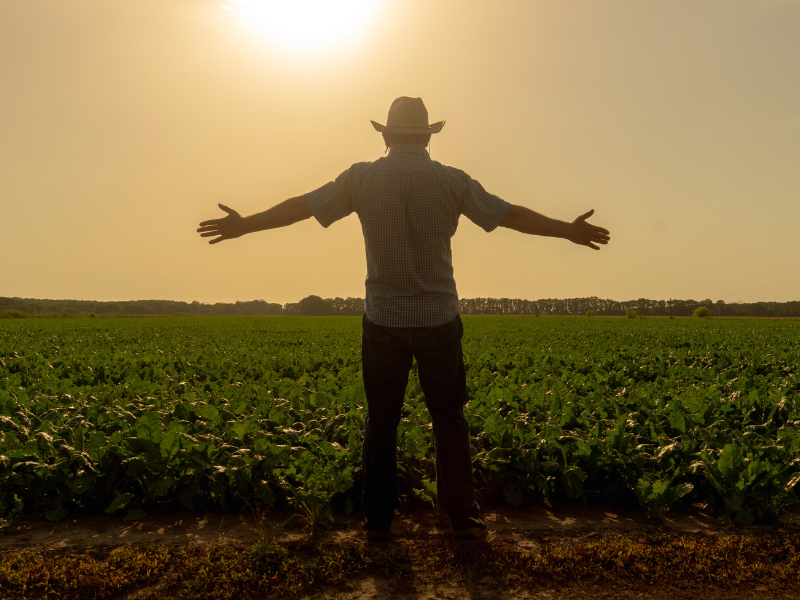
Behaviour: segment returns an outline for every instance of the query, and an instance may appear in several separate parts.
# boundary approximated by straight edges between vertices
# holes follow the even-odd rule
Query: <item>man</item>
[[[362,351],[363,376],[368,406],[363,447],[365,531],[369,540],[388,538],[394,510],[398,506],[396,436],[412,359],[416,357],[420,381],[431,416],[435,441],[438,497],[441,507],[447,511],[455,537],[470,539],[486,535],[473,490],[469,430],[463,411],[466,398],[466,379],[461,344],[463,329],[458,312],[458,299],[453,273],[450,242],[462,213],[488,232],[500,226],[529,234],[564,238],[596,250],[610,240],[608,230],[586,223],[593,210],[568,223],[551,219],[522,206],[512,205],[489,193],[466,173],[431,160],[426,148],[432,135],[441,131],[445,121],[429,124],[427,110],[420,98],[399,97],[392,103],[385,126],[372,121],[374,128],[382,133],[389,155],[374,162],[357,163],[320,189],[285,201],[268,210],[243,218],[236,211],[219,204],[228,216],[201,223],[198,232],[212,244],[253,232],[290,225],[314,216],[324,228],[355,211],[362,224],[367,261],[366,310],[363,318]]]

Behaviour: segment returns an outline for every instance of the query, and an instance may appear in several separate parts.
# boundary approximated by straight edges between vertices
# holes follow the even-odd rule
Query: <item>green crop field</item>
[[[315,525],[331,518],[332,511],[358,509],[364,394],[360,371],[360,319],[345,317],[189,317],[138,319],[19,319],[0,323],[0,526],[24,512],[57,521],[74,512],[120,513],[121,518],[140,519],[155,505],[237,510],[249,505],[293,507]],[[786,321],[475,317],[464,319],[469,402],[465,410],[471,425],[476,481],[483,504],[566,499],[584,507],[592,503],[641,504],[653,518],[696,502],[715,507],[725,522],[772,519],[798,500],[794,488],[800,479],[800,323]],[[418,380],[413,372],[397,440],[404,494],[436,504],[431,425]]]

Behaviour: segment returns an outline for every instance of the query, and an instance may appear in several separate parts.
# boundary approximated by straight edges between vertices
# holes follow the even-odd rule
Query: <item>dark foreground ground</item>
[[[642,511],[594,507],[586,512],[571,506],[534,506],[518,510],[502,507],[488,513],[489,535],[485,541],[466,542],[451,540],[433,510],[420,505],[401,514],[392,542],[368,545],[362,540],[357,516],[337,515],[337,522],[328,530],[317,534],[298,525],[280,527],[291,513],[268,513],[257,519],[251,514],[205,514],[170,511],[151,514],[142,521],[126,522],[111,516],[76,517],[55,524],[31,516],[0,535],[0,598],[283,598],[333,599],[348,598],[454,599],[681,598],[800,598],[800,529],[797,512],[771,525],[723,527],[716,523],[717,516],[696,508],[670,515],[662,522],[646,520]]]

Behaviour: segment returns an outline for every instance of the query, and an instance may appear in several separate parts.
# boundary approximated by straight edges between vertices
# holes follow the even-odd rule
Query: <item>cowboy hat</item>
[[[386,126],[371,120],[371,122],[376,131],[391,134],[434,134],[440,132],[445,124],[445,120],[428,125],[428,113],[421,98],[399,97],[392,104],[389,110]]]

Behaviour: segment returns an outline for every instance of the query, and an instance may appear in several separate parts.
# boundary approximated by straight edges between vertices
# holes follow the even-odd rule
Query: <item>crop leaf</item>
[[[95,431],[89,434],[89,438],[84,449],[90,457],[95,463],[99,463],[105,454],[109,443],[104,433],[97,431]]]
[[[44,517],[48,520],[53,522],[57,522],[62,520],[68,515],[68,511],[61,507],[54,507],[44,513]]]
[[[508,448],[494,448],[487,455],[489,459],[496,460],[504,460],[504,458],[507,463],[512,450]]]
[[[735,444],[727,444],[724,448],[717,462],[717,467],[722,477],[725,484],[732,485],[739,481],[741,475],[745,469],[744,459],[740,450]]]
[[[292,514],[291,516],[287,518],[284,522],[279,525],[279,527],[283,528],[287,528],[292,526],[298,518],[302,518],[302,515],[298,514]]]
[[[43,431],[39,431],[35,436],[37,449],[40,456],[44,457],[48,455],[53,453],[53,440],[52,436],[47,433]]]
[[[241,441],[243,441],[250,428],[252,422],[249,420],[245,420],[232,423],[229,428],[233,435]]]
[[[165,458],[170,458],[176,454],[180,448],[181,439],[180,432],[178,431],[168,429],[161,440],[160,447],[161,456]]]
[[[199,415],[204,419],[212,423],[217,423],[220,419],[219,410],[215,406],[208,404],[203,403],[199,403]]]
[[[160,418],[158,414],[154,412],[147,412],[139,420],[137,430],[137,438],[147,440],[159,445],[163,437],[163,426]]]
[[[118,511],[122,509],[126,506],[128,502],[134,498],[134,495],[130,493],[123,493],[125,494],[120,494],[115,497],[106,509],[105,512],[110,514]]]
[[[682,433],[686,432],[685,422],[685,418],[682,412],[675,410],[669,414],[669,418],[670,426],[675,429]]]
[[[139,438],[129,438],[126,442],[129,448],[136,454],[142,456],[142,455],[150,462],[159,462],[161,459],[161,454],[160,447],[151,440]],[[126,459],[123,464],[128,463],[131,459]],[[136,458],[141,460],[138,455]]]
[[[157,498],[166,495],[174,484],[174,479],[171,477],[162,478],[149,476],[144,478],[144,482],[147,488],[150,498]]]
[[[257,482],[254,487],[259,500],[265,504],[272,504],[276,502],[277,498],[274,492],[268,482],[262,480]]]
[[[15,521],[23,512],[23,501],[15,494],[4,502],[0,499],[0,531],[9,527],[12,526]],[[9,508],[6,503],[9,500],[11,505]]]
[[[579,500],[580,507],[584,509],[588,508],[588,502],[584,492],[584,482],[586,478],[586,473],[579,467],[572,467],[564,470],[562,474],[562,479],[565,491],[568,497],[573,500]]]
[[[435,480],[426,479],[422,479],[422,489],[415,489],[413,492],[415,497],[420,500],[430,503],[433,508],[437,508],[438,499],[437,486]]]
[[[670,480],[663,479],[659,479],[655,481],[645,478],[640,478],[634,489],[635,492],[640,502],[647,510],[647,514],[648,518],[662,518],[665,511],[669,510],[682,497],[691,492],[694,488],[693,484],[687,483],[673,485]]]
[[[95,475],[86,473],[80,477],[67,483],[72,492],[78,495],[85,493],[92,488],[95,482]]]

